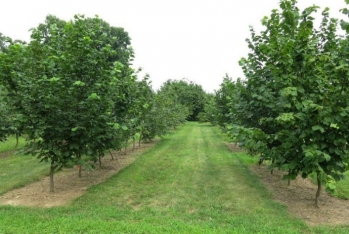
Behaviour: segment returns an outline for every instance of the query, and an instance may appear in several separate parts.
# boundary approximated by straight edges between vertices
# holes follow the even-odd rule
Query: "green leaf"
[[[98,93],[91,93],[89,97],[87,98],[90,100],[98,100],[101,98],[96,94]]]
[[[331,160],[331,156],[325,153],[323,155],[325,159],[327,162]]]
[[[49,65],[50,68],[53,68],[55,66],[55,62],[52,60],[50,60]]]
[[[49,79],[51,84],[52,84],[60,80],[60,78],[54,77],[53,77]]]
[[[315,126],[314,127],[313,125],[312,130],[317,131],[318,130],[322,133],[326,132],[325,131],[324,128],[318,125]]]
[[[296,167],[297,163],[295,162],[290,162],[292,163],[288,164],[288,169],[291,169],[292,170]]]
[[[121,126],[117,123],[116,122],[113,126],[114,129],[119,129],[120,127]]]
[[[85,86],[85,83],[81,81],[76,81],[75,83],[74,81],[74,85],[79,86]]]
[[[330,126],[332,128],[339,129],[338,125],[336,124],[331,123]]]
[[[334,183],[328,183],[327,185],[329,189],[334,190],[336,189],[336,184]]]
[[[336,154],[338,155],[342,155],[342,151],[336,148],[335,151]]]

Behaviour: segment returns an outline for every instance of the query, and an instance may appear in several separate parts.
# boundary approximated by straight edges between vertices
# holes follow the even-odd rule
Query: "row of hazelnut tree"
[[[280,10],[273,10],[270,16],[263,18],[262,23],[265,29],[258,33],[251,28],[251,37],[247,42],[250,52],[247,57],[240,60],[240,64],[247,79],[234,81],[230,78],[226,77],[219,90],[212,96],[210,104],[206,106],[206,119],[223,127],[229,134],[252,154],[257,154],[265,160],[270,160],[270,169],[278,168],[287,172],[284,179],[295,179],[298,174],[305,178],[312,174],[316,176],[318,187],[315,198],[315,203],[318,207],[321,187],[324,182],[330,190],[335,190],[335,181],[343,179],[349,165],[349,150],[348,146],[349,132],[348,124],[349,120],[349,23],[344,20],[340,21],[329,16],[329,9],[322,10],[322,20],[318,28],[315,22],[315,13],[320,8],[316,6],[311,6],[301,11],[297,7],[297,0],[281,0],[280,5]],[[342,14],[349,15],[348,9],[342,9]],[[340,24],[342,31],[337,28]]]
[[[148,76],[141,80],[137,77],[138,72],[131,68],[131,63],[134,56],[128,33],[124,29],[111,26],[100,18],[86,18],[81,15],[76,15],[73,20],[66,22],[53,16],[48,16],[45,22],[36,28],[31,29],[31,38],[29,42],[14,41],[1,35],[0,66],[0,141],[4,141],[9,134],[14,134],[26,137],[27,141],[25,152],[36,156],[42,161],[50,162],[50,191],[54,191],[53,173],[63,167],[75,165],[79,165],[79,173],[81,177],[81,166],[89,165],[87,161],[98,161],[109,149],[119,150],[126,145],[131,138],[135,141],[135,135],[139,136],[139,141],[153,139],[156,135],[160,136],[184,122],[189,114],[188,109],[176,101],[176,93],[171,91],[155,93],[151,88]]]

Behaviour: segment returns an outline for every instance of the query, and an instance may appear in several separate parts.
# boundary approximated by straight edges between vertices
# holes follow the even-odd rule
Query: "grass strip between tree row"
[[[75,200],[70,206],[45,209],[4,206],[0,206],[0,233],[109,233],[113,232],[124,233],[345,233],[349,232],[349,227],[326,227],[310,228],[304,222],[292,216],[287,212],[286,207],[273,201],[270,194],[259,181],[256,176],[252,175],[243,161],[249,161],[244,153],[235,153],[230,151],[223,142],[217,128],[207,124],[188,123],[178,129],[176,133],[166,137],[155,146],[146,152],[131,165],[106,181],[89,189],[86,194]]]

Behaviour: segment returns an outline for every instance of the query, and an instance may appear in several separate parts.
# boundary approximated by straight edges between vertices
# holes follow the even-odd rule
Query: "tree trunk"
[[[77,157],[79,159],[78,170],[78,175],[80,179],[82,175],[81,158],[81,155],[78,154]]]
[[[113,154],[112,153],[110,149],[109,148],[109,152],[110,154],[112,159],[110,160],[114,160]]]
[[[263,163],[264,159],[265,158],[261,157],[258,159],[258,165],[261,165]]]
[[[127,152],[127,149],[128,139],[125,144],[124,153],[125,156]]]
[[[291,179],[288,179],[288,186],[292,185],[291,184]],[[288,173],[290,173],[290,170],[288,170]]]
[[[317,173],[317,182],[318,188],[316,194],[315,201],[315,205],[318,209],[319,207],[319,199],[321,191],[322,186],[321,177],[319,173]]]
[[[100,168],[102,168],[101,155],[99,153],[99,164]]]
[[[17,148],[19,141],[19,134],[16,134],[16,141],[15,150]]]
[[[138,144],[140,148],[141,142],[142,134],[140,134]]]
[[[275,159],[273,157],[272,161],[272,165],[274,163]],[[271,170],[271,174],[273,174],[273,172],[274,168]]]
[[[134,135],[133,140],[133,150],[135,150],[135,144],[136,140]]]
[[[54,191],[54,175],[55,169],[58,167],[53,165],[53,163],[55,162],[51,161],[50,174],[50,192],[53,193]]]
[[[78,166],[78,175],[80,179],[82,176],[82,169],[80,163]]]

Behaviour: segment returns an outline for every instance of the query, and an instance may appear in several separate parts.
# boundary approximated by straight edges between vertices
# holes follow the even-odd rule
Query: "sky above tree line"
[[[212,92],[218,89],[226,73],[234,79],[244,76],[238,62],[242,57],[246,57],[249,51],[245,39],[250,37],[249,26],[253,26],[257,31],[261,30],[261,19],[265,16],[269,16],[272,9],[278,9],[280,0],[246,0],[242,1],[228,0],[103,0],[96,1],[88,0],[63,0],[59,1],[53,0],[13,0],[1,2],[2,11],[0,15],[0,32],[14,39],[29,41],[30,35],[29,29],[35,27],[44,22],[46,16],[50,14],[67,21],[73,19],[74,14],[84,14],[89,17],[97,15],[112,26],[125,28],[132,40],[131,42],[135,52],[134,68],[142,67],[141,77],[146,73],[150,75],[153,88],[158,89],[167,79],[187,79],[201,85],[205,91]],[[347,6],[344,0],[298,0],[298,6],[301,10],[314,4],[321,7],[316,17],[320,23],[322,10],[326,7],[330,7],[331,17],[338,18],[343,18],[339,10]]]

